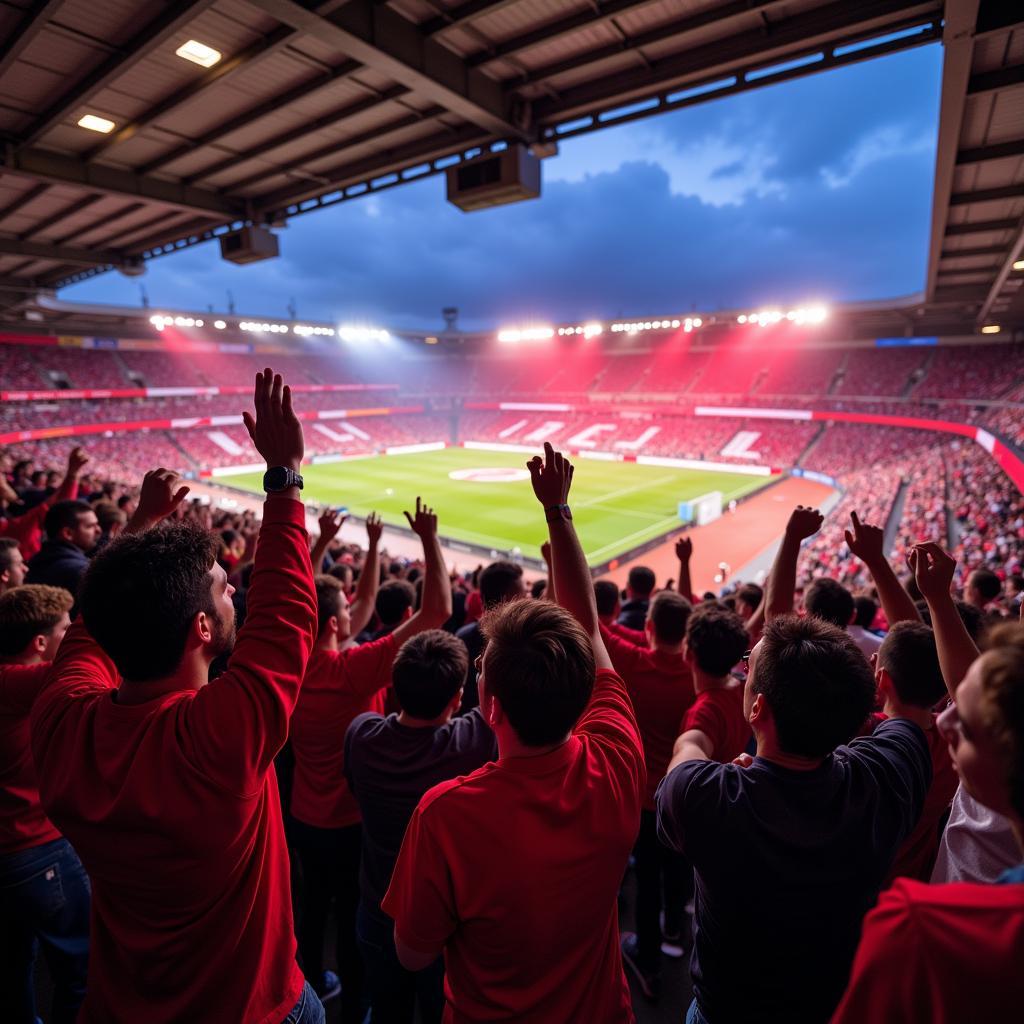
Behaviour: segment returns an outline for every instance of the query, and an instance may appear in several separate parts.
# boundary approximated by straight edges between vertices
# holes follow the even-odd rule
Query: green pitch
[[[528,558],[540,558],[539,546],[547,536],[546,525],[527,478],[502,482],[482,482],[487,470],[524,470],[528,455],[452,448],[435,452],[382,456],[345,462],[304,467],[304,499],[321,504],[346,507],[357,517],[376,510],[392,525],[406,525],[401,511],[413,508],[418,494],[437,511],[441,535],[503,552],[517,547]],[[591,565],[607,561],[621,553],[678,527],[677,503],[719,489],[725,503],[767,485],[772,478],[714,472],[578,459],[570,499],[579,536]],[[262,494],[262,473],[223,477],[221,483]],[[452,473],[470,477],[466,479],[451,478]]]

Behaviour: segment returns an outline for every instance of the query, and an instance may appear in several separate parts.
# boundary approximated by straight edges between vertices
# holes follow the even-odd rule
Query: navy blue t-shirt
[[[421,797],[436,784],[470,773],[497,757],[496,737],[477,709],[442,726],[417,728],[401,724],[396,713],[385,717],[375,713],[366,713],[354,718],[345,735],[345,775],[362,812],[362,852],[360,874],[361,897],[368,912],[390,922],[380,910],[409,821]]]
[[[695,868],[695,939],[690,967],[698,1006],[710,1024],[751,1021],[761,1024],[826,1024],[844,992],[865,913],[872,907],[900,844],[918,821],[931,778],[931,756],[920,727],[902,718],[883,721],[872,735],[841,746],[812,771],[791,770],[757,757],[749,768],[707,761],[690,761],[677,766],[661,783],[656,795],[659,835],[666,844],[687,856]]]

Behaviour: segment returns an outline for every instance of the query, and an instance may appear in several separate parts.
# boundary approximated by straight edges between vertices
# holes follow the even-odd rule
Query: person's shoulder
[[[475,621],[461,627],[456,631],[455,636],[464,641],[476,637],[480,631],[479,621]]]
[[[491,809],[481,790],[485,789],[495,766],[492,762],[470,773],[443,781],[434,786],[423,795],[416,809],[420,816],[432,819],[438,819],[451,817],[461,822],[472,809],[488,813]]]
[[[386,730],[388,719],[376,712],[365,712],[355,717],[350,724],[346,732],[347,741],[350,745],[372,739]]]

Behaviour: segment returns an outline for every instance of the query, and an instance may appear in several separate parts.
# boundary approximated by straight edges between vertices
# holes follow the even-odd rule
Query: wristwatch
[[[295,486],[301,491],[303,487],[303,477],[298,473],[288,467],[277,466],[268,468],[263,478],[263,489],[269,493],[278,493]]]
[[[559,519],[567,521],[572,521],[572,516],[569,504],[559,504],[550,506],[545,509],[546,521],[550,523]]]

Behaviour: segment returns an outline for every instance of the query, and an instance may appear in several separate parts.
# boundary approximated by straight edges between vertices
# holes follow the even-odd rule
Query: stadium
[[[953,556],[952,589],[965,600],[988,580],[980,610],[993,630],[1021,616],[1024,561],[1024,8],[991,0],[700,0],[461,0],[312,0],[14,1],[0,5],[0,261],[0,536],[19,537],[30,584],[48,582],[30,564],[52,537],[40,515],[62,499],[80,448],[89,460],[72,498],[87,499],[107,546],[133,518],[144,474],[163,466],[190,487],[187,518],[220,537],[219,562],[244,596],[256,551],[268,461],[244,416],[265,366],[285,378],[301,428],[304,520],[311,539],[344,514],[320,551],[373,644],[396,628],[360,588],[376,514],[383,518],[381,592],[411,591],[404,615],[428,608],[427,544],[413,510],[420,496],[438,512],[438,539],[450,585],[445,629],[468,628],[488,605],[480,579],[488,563],[510,564],[535,595],[554,592],[549,529],[528,464],[547,443],[573,460],[572,521],[590,577],[615,583],[622,603],[657,598],[634,589],[640,571],[665,590],[738,613],[744,584],[771,600],[797,506],[820,509],[824,522],[803,540],[790,589],[800,602],[825,579],[873,609],[861,626],[878,640],[896,623],[884,584],[858,550],[850,513],[880,529],[882,550],[929,623],[938,615],[908,566],[928,544]],[[930,45],[943,53],[929,233],[921,291],[903,297],[826,301],[810,287],[801,301],[723,306],[711,297],[651,309],[623,294],[621,316],[521,317],[463,328],[456,305],[413,327],[396,307],[348,320],[193,304],[127,306],[81,300],[82,286],[117,275],[135,280],[205,244],[234,267],[272,266],[287,225],[431,179],[468,218],[510,203],[547,203],[540,183],[574,140]],[[632,1003],[610,1020],[684,1020],[739,1020],[699,988],[663,922],[667,951],[660,967],[626,965]],[[348,1002],[340,895],[323,965],[301,964],[332,1020],[412,1021]],[[140,1019],[283,1020],[293,1003],[224,1003],[221,1017],[147,1016],[142,981]],[[38,1019],[60,1022],[60,968],[35,964]],[[546,1010],[472,1011],[445,1020],[578,1020],[549,993]],[[643,930],[634,866],[623,885],[617,920],[624,935]],[[1024,996],[1019,979],[996,974],[985,981],[1002,1013]],[[15,738],[0,729],[0,790],[15,791]],[[1014,956],[1024,950],[1024,903],[1006,937]],[[958,1020],[917,1004],[896,1020]],[[295,895],[300,953],[311,910]],[[100,1000],[88,1020],[128,1019]],[[321,982],[338,960],[343,998]],[[0,885],[5,865],[24,845],[0,845]],[[749,607],[749,648],[765,627]],[[676,541],[693,542],[684,578]],[[0,910],[0,926],[11,936],[22,926]],[[303,771],[300,750],[279,775]],[[859,1019],[848,990],[843,1021]],[[300,855],[287,813],[290,856]]]

